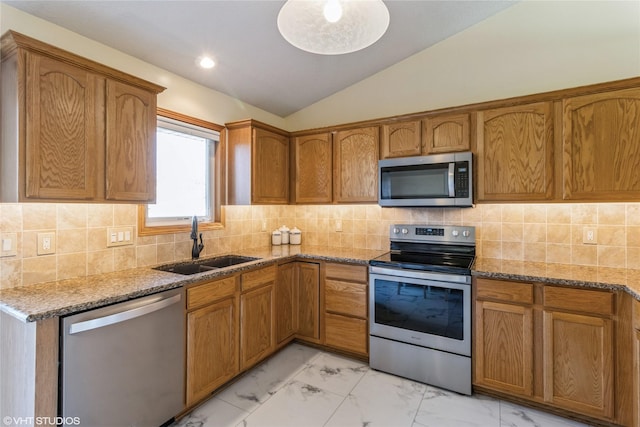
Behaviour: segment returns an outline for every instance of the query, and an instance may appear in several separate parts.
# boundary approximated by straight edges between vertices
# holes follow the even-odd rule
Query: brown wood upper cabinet
[[[261,204],[287,204],[289,200],[289,137],[287,132],[254,120],[246,120],[226,124],[228,141],[228,203],[234,205]]]
[[[429,154],[444,153],[470,150],[470,123],[469,114],[457,114],[429,117],[424,120],[423,145],[423,154]]]
[[[377,172],[379,152],[379,126],[373,126],[364,128],[337,131],[334,135],[334,160],[333,164],[334,170],[334,201],[340,203],[377,202],[378,183]]]
[[[9,30],[2,38],[2,133],[1,156],[4,160],[0,170],[1,190],[0,199],[4,202],[51,201],[78,201],[97,202],[112,201],[135,202],[151,202],[155,200],[155,154],[156,96],[163,88]]]
[[[477,112],[477,201],[518,201],[551,200],[554,195],[554,148],[553,125],[553,103],[543,102],[486,110]]]
[[[640,89],[634,88],[569,98],[564,100],[563,137],[563,145],[564,199],[587,200],[637,200],[640,196],[640,118]]]
[[[293,138],[293,159],[294,165],[292,179],[293,202],[310,204],[317,203],[332,203],[332,138],[329,132],[319,134],[300,136]]]
[[[381,127],[380,156],[381,159],[412,156],[418,156],[422,154],[421,143],[421,120],[413,120],[404,122],[385,124]]]

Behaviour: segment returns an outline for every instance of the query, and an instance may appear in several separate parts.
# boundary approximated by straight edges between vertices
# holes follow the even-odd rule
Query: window
[[[220,191],[223,187],[221,169],[221,149],[220,136],[221,126],[206,122],[162,109],[158,109],[158,120],[156,140],[156,203],[142,206],[139,211],[139,235],[145,235],[180,232],[190,230],[192,216],[197,215],[202,230],[220,227]]]

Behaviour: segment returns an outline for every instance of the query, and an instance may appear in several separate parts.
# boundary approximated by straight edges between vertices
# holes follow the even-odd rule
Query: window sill
[[[191,225],[189,224],[161,225],[157,226],[148,226],[145,221],[146,217],[146,209],[145,205],[138,205],[138,236],[146,236],[170,234],[189,232],[191,231]],[[220,229],[224,229],[224,218],[222,218],[220,222],[198,222],[198,231],[207,231]]]

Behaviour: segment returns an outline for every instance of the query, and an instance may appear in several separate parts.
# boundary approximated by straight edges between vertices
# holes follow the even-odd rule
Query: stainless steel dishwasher
[[[142,426],[157,427],[168,422],[184,408],[184,334],[184,290],[176,289],[61,318],[61,349],[62,359],[60,381],[61,389],[59,407],[61,416],[70,422],[84,426]]]

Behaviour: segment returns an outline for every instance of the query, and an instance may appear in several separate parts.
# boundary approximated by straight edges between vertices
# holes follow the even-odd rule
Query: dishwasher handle
[[[111,325],[146,315],[180,302],[181,298],[181,294],[180,294],[154,302],[150,304],[106,316],[71,324],[69,330],[70,335]]]

